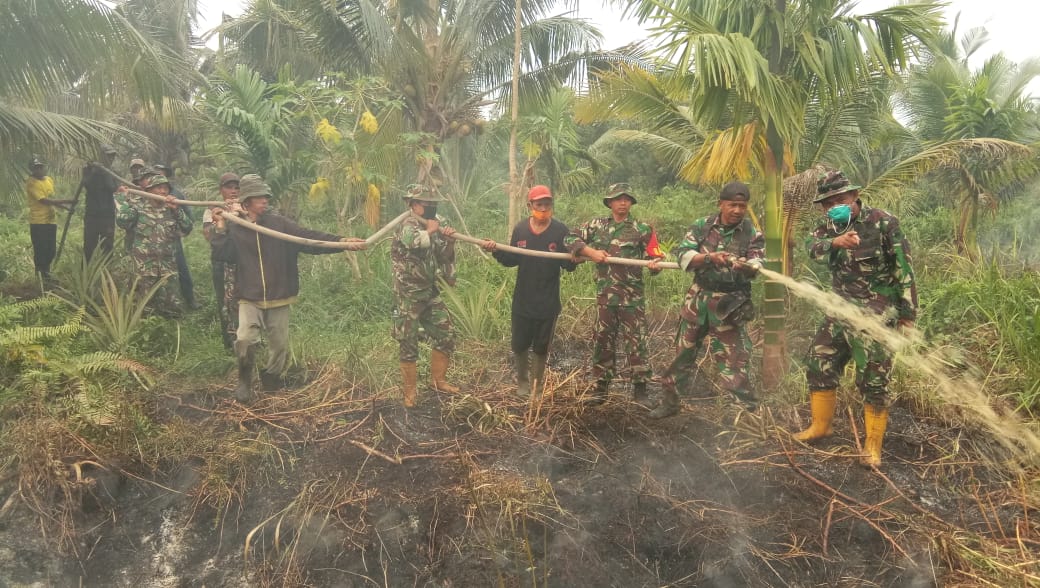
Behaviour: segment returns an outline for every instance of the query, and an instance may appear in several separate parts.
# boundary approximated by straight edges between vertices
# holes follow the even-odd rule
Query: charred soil
[[[1029,506],[1036,481],[993,466],[987,442],[894,406],[880,472],[858,466],[861,411],[850,395],[841,405],[834,436],[813,447],[793,442],[787,432],[805,424],[806,409],[768,403],[754,415],[712,395],[686,396],[681,414],[658,422],[647,419],[647,408],[630,400],[625,382],[615,382],[608,403],[588,408],[581,400],[588,377],[581,370],[586,351],[580,341],[561,341],[568,354],[551,360],[546,396],[533,403],[516,397],[508,368],[480,371],[458,396],[422,391],[417,409],[402,409],[396,389],[378,393],[343,385],[345,375],[328,368],[300,389],[269,394],[248,407],[229,400],[231,385],[158,396],[154,410],[172,440],[169,454],[158,460],[107,460],[98,455],[69,472],[76,491],[53,499],[75,502],[69,539],[59,551],[52,523],[21,502],[17,479],[3,481],[6,501],[0,519],[0,586],[620,586],[873,586],[1036,585],[1039,579],[1040,515]]]

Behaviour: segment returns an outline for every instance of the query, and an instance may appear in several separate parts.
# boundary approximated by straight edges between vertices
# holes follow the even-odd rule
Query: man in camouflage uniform
[[[420,326],[432,344],[431,361],[431,380],[435,390],[450,393],[458,393],[459,389],[446,381],[446,373],[455,344],[453,328],[446,306],[439,295],[438,277],[450,286],[455,284],[455,256],[454,241],[449,237],[455,232],[437,212],[437,203],[445,201],[432,187],[413,185],[404,196],[412,214],[397,227],[391,249],[391,257],[395,298],[392,334],[399,344],[399,358],[403,384],[403,403],[405,407],[415,407],[416,400]]]
[[[236,264],[218,259],[217,251],[211,251],[211,277],[215,294],[222,338],[225,348],[232,350],[238,325],[238,304],[235,283]],[[237,213],[242,211],[238,201],[240,179],[238,175],[232,172],[226,172],[219,178],[219,192],[227,210]],[[203,215],[203,233],[206,240],[211,242],[214,235],[214,223],[212,210],[207,209]]]
[[[602,203],[611,210],[611,215],[584,223],[565,238],[564,244],[573,255],[596,262],[597,294],[597,321],[595,330],[592,375],[597,381],[588,404],[595,405],[602,404],[607,398],[609,386],[615,374],[615,346],[617,337],[621,335],[623,348],[628,357],[627,365],[630,372],[634,399],[640,402],[646,398],[647,381],[650,371],[646,341],[646,327],[643,267],[607,263],[607,257],[652,260],[649,269],[655,274],[660,271],[656,261],[663,257],[653,228],[648,224],[640,222],[630,216],[631,206],[638,203],[626,183],[611,185]]]
[[[845,299],[887,319],[892,326],[911,327],[916,317],[917,297],[909,245],[900,228],[898,219],[886,211],[868,207],[859,200],[859,186],[854,185],[839,171],[828,171],[818,179],[818,197],[813,201],[820,204],[829,220],[816,228],[809,241],[810,259],[826,261],[831,272],[833,291]],[[827,316],[816,332],[808,356],[808,380],[812,418],[812,426],[794,436],[801,441],[815,441],[831,434],[838,382],[849,359],[856,362],[856,383],[864,399],[864,420],[866,435],[864,464],[875,467],[881,465],[881,446],[887,423],[889,399],[886,389],[892,364],[891,355],[878,343],[864,338]]]
[[[195,299],[193,290],[194,286],[190,272],[190,268],[186,260],[183,244],[179,238],[175,247],[175,256],[177,264],[179,290],[185,305],[192,310],[200,308]],[[181,200],[187,200],[187,196],[173,183],[175,171],[172,166],[161,163],[156,163],[152,166],[170,181],[170,194]],[[193,212],[188,208],[184,208],[184,212],[190,220],[194,221]]]
[[[139,182],[143,173],[147,169],[143,159],[135,157],[130,160],[129,169],[131,179],[135,184]]]
[[[695,275],[680,312],[683,334],[679,351],[662,378],[662,403],[649,414],[653,418],[661,418],[679,413],[678,387],[688,383],[693,363],[699,354],[705,336],[711,335],[709,350],[722,377],[722,387],[751,409],[755,408],[756,398],[748,388],[748,367],[752,346],[745,325],[752,317],[751,282],[764,260],[764,236],[746,216],[750,194],[748,186],[740,182],[732,182],[723,187],[719,199],[719,212],[694,222],[675,251],[679,267]]]
[[[174,255],[175,244],[180,237],[189,234],[192,229],[192,223],[181,208],[173,202],[174,197],[169,194],[169,183],[166,177],[161,175],[151,175],[142,180],[143,188],[148,192],[165,198],[165,202],[128,194],[120,204],[116,218],[117,225],[127,231],[129,239],[132,230],[132,240],[129,248],[134,268],[134,273],[138,279],[138,293],[146,292],[159,282],[164,281],[149,303],[149,307],[158,314],[166,316],[178,316],[182,311],[176,291],[166,278],[177,272],[177,266]],[[119,192],[125,195],[125,187],[121,187]]]

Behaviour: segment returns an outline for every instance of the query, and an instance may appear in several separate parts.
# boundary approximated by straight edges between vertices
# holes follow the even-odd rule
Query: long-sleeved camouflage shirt
[[[573,255],[586,246],[606,251],[610,257],[637,259],[657,259],[663,257],[659,253],[652,255],[647,251],[652,245],[656,248],[656,236],[651,225],[635,220],[631,216],[620,222],[616,221],[610,216],[589,221],[574,229],[564,240],[564,244]],[[597,292],[597,304],[609,306],[641,306],[645,305],[643,274],[643,267],[612,264],[598,264],[596,268]]]
[[[424,220],[413,213],[400,224],[395,233],[391,248],[391,256],[394,291],[399,299],[418,299],[435,296],[437,292],[436,285],[438,276],[450,285],[455,283],[455,255],[454,240],[447,239],[439,232],[432,235],[427,231]],[[437,219],[442,229],[451,225],[439,215]]]
[[[732,312],[745,306],[746,314],[751,313],[750,300],[752,275],[728,267],[716,267],[711,264],[705,264],[697,268],[690,266],[694,256],[714,252],[725,251],[739,258],[745,258],[749,264],[760,266],[764,258],[764,236],[747,217],[740,223],[732,227],[722,225],[718,213],[695,221],[689,228],[682,242],[673,250],[680,267],[694,273],[694,280],[686,296],[681,314],[687,321],[694,321],[703,316],[713,323],[729,318]]]
[[[116,218],[117,225],[126,230],[128,237],[132,233],[132,242],[129,250],[134,261],[136,271],[143,275],[160,275],[177,272],[177,267],[174,255],[177,240],[191,232],[192,222],[182,208],[172,209],[135,196],[129,196],[120,202]]]
[[[831,272],[833,290],[845,299],[869,308],[880,314],[892,307],[897,311],[897,318],[915,320],[918,303],[914,274],[911,262],[910,246],[900,228],[898,219],[884,210],[863,206],[848,230],[857,231],[861,243],[854,249],[833,248],[832,241],[839,236],[829,222],[819,225],[810,236],[808,250],[811,259],[826,262]]]

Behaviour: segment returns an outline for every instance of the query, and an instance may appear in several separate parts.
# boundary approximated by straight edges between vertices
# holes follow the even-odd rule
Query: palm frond
[[[966,158],[988,160],[994,162],[1015,159],[1028,160],[1036,155],[1028,145],[1005,140],[984,138],[985,139],[964,139],[945,142],[926,148],[918,154],[899,162],[885,171],[864,188],[863,193],[881,198],[892,197],[905,187],[919,180],[928,173],[941,169],[956,170],[962,169]]]
[[[35,146],[81,153],[92,153],[99,142],[112,141],[114,137],[119,140],[139,145],[151,145],[148,138],[120,125],[73,115],[69,115],[13,104],[0,98],[0,149],[9,152],[29,146]]]

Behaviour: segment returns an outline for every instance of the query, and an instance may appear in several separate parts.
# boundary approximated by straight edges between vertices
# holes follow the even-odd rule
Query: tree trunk
[[[508,198],[508,224],[506,228],[507,233],[517,224],[519,214],[520,180],[517,158],[518,128],[520,62],[521,57],[522,25],[521,13],[522,7],[522,0],[515,0],[515,13],[514,24],[515,28],[514,41],[514,57],[511,88],[511,129],[508,155],[510,180]]]
[[[778,390],[786,371],[786,338],[785,327],[786,305],[786,289],[780,282],[766,281],[763,306],[764,332],[762,375],[763,389],[768,392],[774,392]],[[766,260],[764,266],[773,271],[787,273],[782,257],[784,237],[782,218],[783,186],[783,154],[782,149],[779,154],[773,153],[765,178],[765,214],[764,221]]]
[[[769,124],[766,130],[766,137],[771,153],[767,160],[765,183],[765,211],[764,226],[766,241],[766,260],[764,266],[768,269],[786,274],[789,270],[783,260],[785,235],[783,219],[783,195],[784,143],[773,125]],[[766,281],[763,306],[764,330],[762,377],[764,392],[777,392],[786,372],[786,334],[785,327],[786,305],[786,288],[778,282]],[[768,54],[770,72],[777,74],[781,73],[782,39],[776,39]],[[775,0],[774,5],[778,14],[785,14],[787,0]]]

